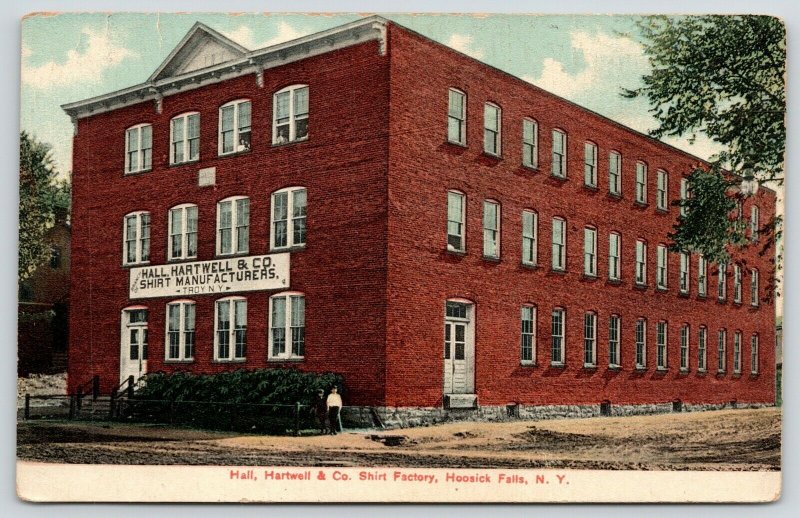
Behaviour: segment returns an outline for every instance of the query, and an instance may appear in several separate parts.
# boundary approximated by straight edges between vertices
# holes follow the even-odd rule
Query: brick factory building
[[[75,123],[69,376],[70,392],[97,373],[104,393],[132,374],[184,370],[200,373],[278,367],[337,372],[345,376],[346,404],[382,407],[424,407],[434,416],[459,407],[501,412],[580,405],[591,413],[667,405],[773,404],[775,312],[771,289],[774,251],[761,231],[774,217],[776,193],[762,188],[741,202],[740,213],[751,240],[725,268],[665,248],[681,209],[671,203],[686,194],[685,175],[702,161],[382,18],[369,18],[261,50],[248,50],[198,23],[144,84],[63,106]]]

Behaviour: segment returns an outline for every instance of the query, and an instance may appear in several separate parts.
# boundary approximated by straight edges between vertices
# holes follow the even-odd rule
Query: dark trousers
[[[339,420],[340,407],[334,406],[328,409],[329,424],[331,432],[336,433],[340,431]]]

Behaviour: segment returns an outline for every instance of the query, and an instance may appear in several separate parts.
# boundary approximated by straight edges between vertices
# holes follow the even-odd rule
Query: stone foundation
[[[387,429],[406,428],[452,422],[498,422],[520,420],[537,420],[610,416],[625,416],[680,412],[690,412],[740,408],[758,408],[775,406],[769,403],[732,402],[705,404],[674,402],[634,405],[610,405],[601,409],[601,404],[587,405],[523,405],[487,406],[470,409],[449,409],[425,407],[346,407],[341,411],[344,428],[379,428],[383,427]]]

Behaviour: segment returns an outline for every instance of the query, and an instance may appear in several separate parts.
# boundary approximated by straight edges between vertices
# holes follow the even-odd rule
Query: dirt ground
[[[379,432],[353,431],[334,436],[283,437],[246,435],[117,423],[90,423],[39,421],[20,422],[18,426],[18,459],[70,463],[228,465],[433,467],[610,469],[629,470],[779,470],[781,450],[781,416],[779,408],[753,409],[612,418],[569,419],[546,421],[518,421],[498,423],[451,423],[437,426]],[[385,444],[387,438],[401,436],[401,445],[391,446]]]

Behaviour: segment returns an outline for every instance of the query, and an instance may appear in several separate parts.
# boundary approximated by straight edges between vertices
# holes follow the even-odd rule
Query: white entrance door
[[[148,329],[146,309],[129,309],[123,311],[122,320],[120,355],[120,384],[132,375],[135,381],[147,372]]]
[[[444,360],[444,394],[470,394],[474,392],[474,341],[473,324],[471,320],[472,306],[468,303],[448,301],[446,310],[445,327]]]

